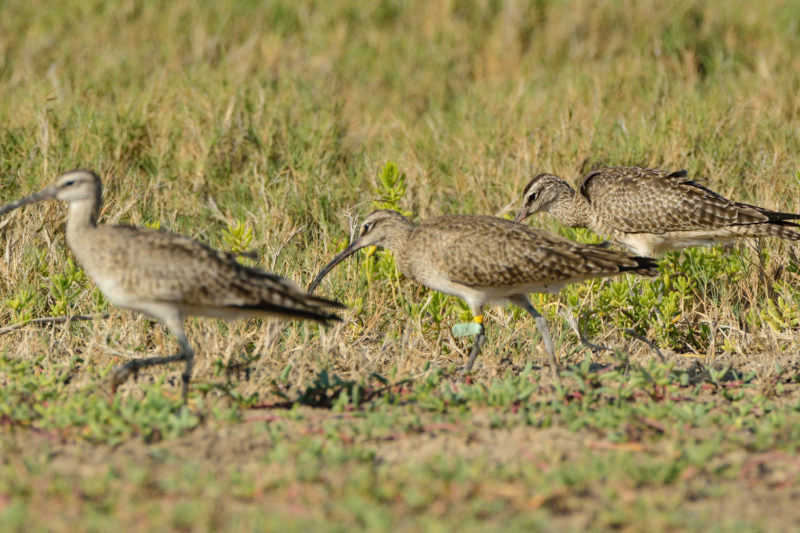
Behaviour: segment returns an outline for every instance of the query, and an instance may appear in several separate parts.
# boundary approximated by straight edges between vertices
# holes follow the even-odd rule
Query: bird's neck
[[[561,193],[557,199],[552,202],[547,211],[562,224],[569,227],[588,227],[589,221],[589,211],[588,206],[584,200],[568,185],[566,185],[566,189]]]
[[[408,269],[405,260],[409,253],[408,247],[411,246],[410,239],[411,235],[415,228],[412,223],[408,222],[396,227],[383,243],[383,247],[389,250],[394,254],[396,263],[401,273],[408,275]]]
[[[86,232],[96,228],[99,214],[100,202],[98,198],[89,199],[71,202],[69,206],[69,211],[67,221],[67,240],[73,243],[75,238]]]

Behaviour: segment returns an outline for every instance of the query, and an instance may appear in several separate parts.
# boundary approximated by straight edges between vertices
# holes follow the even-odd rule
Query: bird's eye
[[[74,180],[70,180],[62,184],[66,187],[67,187],[71,186],[75,184],[75,182]]]
[[[538,192],[534,192],[530,194],[529,199],[532,202],[536,200],[538,196]]]
[[[372,223],[365,223],[362,228],[362,234],[364,234],[368,232],[372,227]]]

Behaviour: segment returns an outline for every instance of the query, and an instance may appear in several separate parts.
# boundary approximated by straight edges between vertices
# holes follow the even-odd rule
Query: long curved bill
[[[55,190],[50,187],[48,187],[40,191],[0,207],[0,216],[25,205],[42,201],[55,199]]]
[[[355,239],[346,249],[336,256],[326,265],[322,269],[314,279],[308,288],[308,293],[311,294],[324,277],[338,264],[364,246],[359,243],[359,239]]]
[[[528,214],[527,209],[523,206],[517,213],[513,221],[517,223],[521,223],[522,222],[527,218]]]

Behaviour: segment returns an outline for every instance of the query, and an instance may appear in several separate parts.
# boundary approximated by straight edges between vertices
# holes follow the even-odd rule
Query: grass
[[[4,245],[0,267],[0,326],[24,323],[38,317],[96,315],[95,320],[26,326],[0,335],[0,521],[2,530],[218,529],[476,529],[494,525],[516,530],[789,530],[796,520],[798,396],[797,369],[800,263],[792,244],[769,241],[667,255],[654,281],[630,277],[572,285],[557,295],[532,295],[551,326],[558,356],[570,370],[562,388],[551,381],[531,318],[509,305],[488,311],[486,349],[468,383],[454,373],[469,351],[469,340],[453,338],[449,328],[469,315],[461,302],[424,289],[397,275],[390,254],[364,252],[332,271],[318,291],[349,305],[343,324],[324,330],[306,323],[189,321],[188,332],[199,353],[188,408],[181,409],[179,368],[144,372],[111,399],[105,379],[110,368],[128,357],[174,350],[174,340],[147,318],[111,307],[73,261],[64,241],[62,205],[31,207],[0,220]],[[86,166],[99,170],[106,186],[103,221],[167,228],[230,251],[256,250],[260,259],[241,259],[307,284],[322,265],[347,244],[358,218],[377,205],[399,208],[418,220],[441,213],[511,213],[530,175],[547,170],[572,180],[594,166],[633,164],[686,169],[726,196],[784,211],[800,211],[799,135],[800,9],[792,3],[649,2],[399,2],[227,2],[201,6],[190,2],[46,3],[7,1],[0,27],[0,199],[9,201],[46,185],[61,171]],[[586,242],[598,238],[536,216],[531,224]],[[571,315],[588,340],[614,349],[590,354],[567,323]],[[659,363],[654,349],[625,331],[647,337],[667,360]]]

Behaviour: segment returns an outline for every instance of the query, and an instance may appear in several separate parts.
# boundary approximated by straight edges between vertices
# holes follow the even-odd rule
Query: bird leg
[[[185,335],[180,335],[178,339],[181,349],[179,353],[167,356],[160,356],[141,359],[134,359],[114,369],[111,374],[112,394],[116,392],[116,389],[130,377],[130,375],[137,372],[142,368],[170,363],[180,361],[185,361],[185,367],[182,376],[183,387],[182,396],[185,404],[188,394],[188,388],[192,372],[194,353]]]
[[[185,366],[184,371],[182,374],[182,395],[183,403],[187,404],[189,385],[193,369],[194,353],[186,338],[184,336],[183,342],[181,342],[181,347],[185,357]]]
[[[578,321],[570,308],[565,308],[560,314],[566,321],[575,334],[578,336],[579,340],[583,345],[591,350],[602,351],[609,351],[613,352],[613,349],[590,342],[583,334],[578,323]]]
[[[555,378],[560,381],[559,367],[555,356],[553,343],[546,320],[533,306],[526,295],[516,295],[508,299],[512,302],[527,311],[533,318],[538,330],[542,336],[546,351],[548,355],[551,369]]]
[[[624,332],[634,338],[643,342],[656,352],[660,359],[662,363],[666,363],[666,360],[663,354],[660,350],[657,345],[639,333],[632,329],[625,329]]]
[[[480,330],[476,337],[466,365],[463,370],[463,374],[469,373],[477,357],[481,351],[485,340],[485,328],[483,324],[483,315],[475,315],[472,321],[480,325]]]

